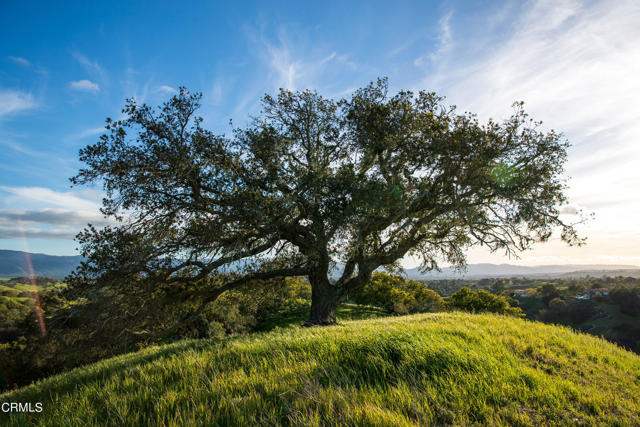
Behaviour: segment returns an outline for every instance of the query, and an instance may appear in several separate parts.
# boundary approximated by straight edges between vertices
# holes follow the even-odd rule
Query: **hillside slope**
[[[640,425],[640,357],[603,340],[558,327],[503,316],[441,313],[345,322],[338,326],[322,328],[288,328],[225,340],[185,341],[103,361],[0,396],[0,402],[43,402],[43,412],[10,416],[12,424],[77,425],[161,425],[352,424],[402,425],[425,424],[512,424]]]

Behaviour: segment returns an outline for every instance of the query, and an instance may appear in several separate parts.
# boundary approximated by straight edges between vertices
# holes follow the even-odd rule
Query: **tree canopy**
[[[106,130],[98,142],[81,150],[79,159],[87,165],[71,180],[75,185],[102,183],[106,194],[102,211],[116,222],[101,229],[90,226],[77,236],[87,260],[75,274],[73,282],[94,288],[121,286],[128,292],[193,292],[188,284],[205,280],[210,275],[225,272],[223,283],[199,291],[205,304],[216,299],[222,292],[249,283],[267,287],[269,279],[291,276],[307,276],[312,286],[311,324],[332,323],[334,308],[352,293],[360,291],[376,269],[396,264],[408,253],[419,259],[424,269],[436,269],[441,262],[464,266],[466,249],[477,244],[512,254],[529,248],[534,242],[547,240],[557,227],[568,244],[580,244],[574,228],[559,218],[559,208],[565,201],[562,173],[568,144],[559,133],[540,131],[540,124],[527,117],[522,103],[515,103],[513,114],[503,122],[480,123],[473,113],[459,113],[435,93],[402,91],[390,96],[387,79],[379,79],[342,100],[328,99],[313,91],[293,92],[281,89],[276,96],[264,95],[261,112],[246,127],[236,128],[231,136],[219,135],[203,128],[203,119],[196,115],[201,96],[182,89],[158,110],[127,99],[122,121],[107,119]]]

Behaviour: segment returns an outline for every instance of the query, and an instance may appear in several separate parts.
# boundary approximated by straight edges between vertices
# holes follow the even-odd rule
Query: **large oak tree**
[[[242,285],[269,286],[269,279],[305,275],[313,287],[309,324],[332,324],[336,306],[363,287],[377,268],[396,265],[406,254],[419,258],[424,269],[436,269],[441,262],[464,266],[466,249],[477,244],[512,254],[527,249],[535,242],[547,240],[556,228],[568,244],[580,243],[574,228],[559,218],[559,208],[565,201],[562,175],[568,144],[558,133],[540,131],[540,125],[527,117],[520,102],[515,104],[512,116],[503,122],[480,123],[472,113],[459,114],[434,93],[402,91],[389,96],[386,78],[355,91],[350,98],[333,101],[312,91],[292,92],[281,89],[277,96],[264,96],[262,112],[228,138],[205,129],[196,113],[201,96],[183,89],[157,110],[128,99],[122,121],[107,120],[107,131],[97,143],[80,150],[80,160],[87,164],[71,181],[75,184],[101,183],[106,193],[102,213],[115,219],[114,225],[99,230],[90,226],[77,236],[87,260],[74,276],[93,288],[120,286],[130,292],[196,292],[190,283],[201,282],[214,273],[225,279],[214,286],[197,288],[203,305],[216,299],[221,293]]]

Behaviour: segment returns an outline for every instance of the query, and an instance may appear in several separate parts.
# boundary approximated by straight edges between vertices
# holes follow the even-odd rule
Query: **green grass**
[[[573,332],[566,328],[494,315],[442,313],[347,321],[332,327],[301,328],[296,326],[224,340],[191,340],[147,349],[84,367],[0,396],[0,402],[42,402],[44,412],[4,416],[9,425],[231,425],[604,425],[640,425],[640,357],[599,338]]]
[[[302,325],[309,317],[311,304],[309,300],[305,304],[301,304],[295,308],[287,308],[278,313],[274,313],[273,317],[264,321],[257,325],[256,330],[263,332],[271,330],[278,327],[282,328],[293,325]],[[389,314],[381,308],[373,306],[356,304],[351,302],[344,302],[335,311],[335,315],[338,321],[357,320],[389,316]]]

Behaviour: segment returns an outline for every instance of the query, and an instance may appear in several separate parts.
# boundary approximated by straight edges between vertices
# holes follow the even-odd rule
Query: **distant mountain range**
[[[602,265],[598,264],[582,265],[569,264],[561,265],[521,266],[507,264],[497,264],[481,263],[481,264],[468,264],[466,271],[459,272],[452,268],[443,268],[441,272],[433,271],[425,273],[420,273],[418,268],[404,270],[409,279],[422,280],[457,279],[474,279],[508,277],[545,278],[584,277],[588,275],[593,277],[610,276],[625,276],[640,277],[640,266],[630,265]]]
[[[44,276],[59,279],[63,278],[79,265],[83,258],[80,256],[56,256],[18,251],[8,250],[0,250],[0,277],[8,278],[22,276],[29,276],[31,270],[29,266],[29,259],[33,267],[34,274],[37,276]]]
[[[550,278],[590,276],[619,276],[617,275],[640,277],[640,266],[628,265],[560,265],[528,266],[521,266],[506,264],[468,264],[466,272],[457,272],[452,268],[443,268],[441,272],[432,271],[423,274],[419,272],[417,268],[404,270],[407,277],[412,279],[421,280],[456,279],[474,279],[504,277]],[[83,258],[79,256],[56,256],[8,250],[0,250],[0,277],[7,278],[21,276],[28,276],[30,272],[28,261],[30,258],[35,275],[51,277],[59,279],[63,278],[79,265]]]

